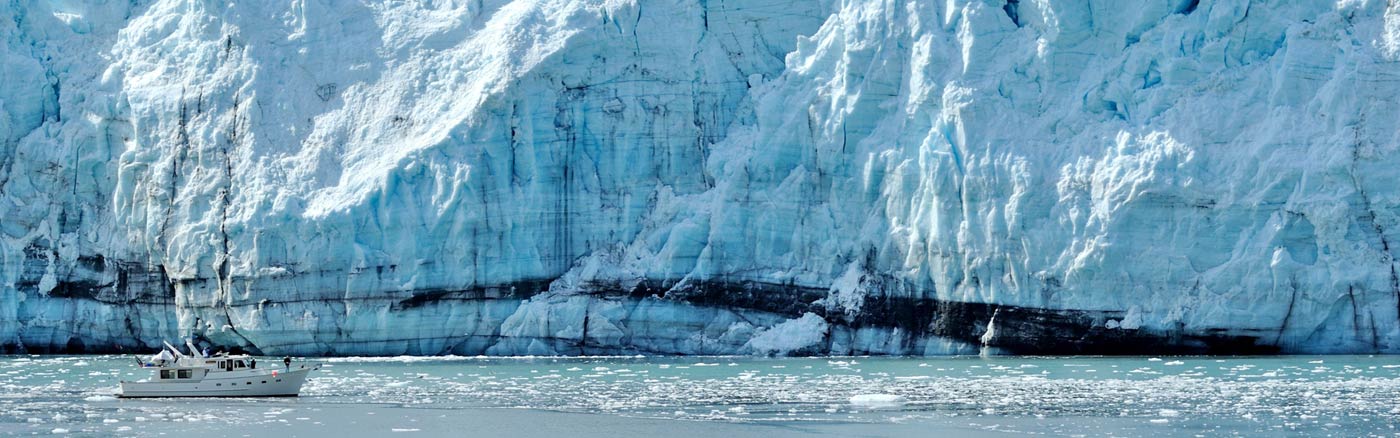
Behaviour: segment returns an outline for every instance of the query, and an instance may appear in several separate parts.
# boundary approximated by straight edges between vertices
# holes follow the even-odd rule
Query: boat
[[[136,359],[141,368],[152,371],[152,378],[139,381],[121,381],[117,398],[180,397],[297,397],[309,373],[320,368],[320,363],[294,363],[289,359],[259,363],[253,356],[221,354],[217,355],[199,354],[191,342],[185,341],[190,354],[182,353],[167,342],[161,352],[145,360]]]

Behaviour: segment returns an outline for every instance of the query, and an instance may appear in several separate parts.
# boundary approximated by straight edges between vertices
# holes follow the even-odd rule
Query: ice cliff
[[[558,0],[385,2],[299,1],[117,1],[7,0],[0,4],[0,347],[4,351],[116,351],[183,337],[268,354],[859,354],[1257,352],[1400,352],[1400,8],[1383,1],[1110,0]]]

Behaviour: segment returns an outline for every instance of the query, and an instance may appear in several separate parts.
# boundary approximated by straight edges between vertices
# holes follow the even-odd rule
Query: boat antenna
[[[175,354],[177,359],[182,356],[184,355],[181,353],[174,347],[166,341],[162,341],[165,346]]]

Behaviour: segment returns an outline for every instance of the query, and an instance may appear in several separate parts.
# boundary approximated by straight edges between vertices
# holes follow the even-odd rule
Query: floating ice
[[[907,403],[907,399],[903,396],[891,394],[860,394],[852,396],[849,400],[850,404],[859,407],[878,409],[898,408]]]
[[[1329,356],[1323,373],[1305,357],[1190,359],[1192,367],[1172,366],[1131,357],[1023,358],[858,358],[853,366],[850,359],[802,358],[753,359],[693,358],[485,359],[468,363],[347,362],[317,374],[303,391],[305,398],[252,403],[197,399],[179,405],[180,419],[217,428],[241,424],[278,425],[286,421],[310,425],[335,418],[319,408],[354,409],[357,415],[393,414],[382,409],[481,407],[516,408],[709,421],[771,421],[866,422],[968,421],[991,425],[1044,417],[1043,425],[1082,423],[1084,418],[1122,417],[1114,423],[1147,425],[1151,419],[1166,419],[1173,427],[1194,428],[1211,424],[1264,436],[1277,435],[1277,428],[1303,435],[1332,433],[1349,436],[1388,435],[1387,426],[1400,420],[1400,412],[1388,396],[1400,389],[1397,368],[1384,368],[1392,361],[1384,356]],[[0,398],[0,424],[7,422],[42,433],[59,426],[78,434],[110,435],[124,423],[138,429],[166,427],[140,421],[173,408],[154,401],[99,405],[84,399],[113,384],[107,377],[91,377],[78,368],[64,384],[45,379],[0,383],[11,396]],[[53,374],[69,365],[59,360],[21,365],[27,374]],[[130,357],[92,357],[94,367],[126,366]],[[61,424],[24,424],[40,412],[44,421],[56,413],[66,416]],[[432,380],[432,385],[385,386],[420,376]],[[905,399],[889,408],[877,408],[879,396]],[[586,379],[579,376],[597,366],[613,373]],[[701,361],[729,366],[710,367],[661,366]],[[425,423],[401,424],[388,427],[429,429]],[[1046,433],[1085,432],[1074,428],[1059,428]],[[0,359],[0,374],[14,370]],[[570,367],[582,368],[577,372],[555,372]],[[1343,424],[1335,431],[1325,423]]]

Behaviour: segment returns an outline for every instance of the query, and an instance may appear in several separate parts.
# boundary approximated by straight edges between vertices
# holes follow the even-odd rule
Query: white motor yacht
[[[136,382],[121,381],[117,397],[128,398],[159,397],[254,397],[297,396],[310,371],[320,369],[320,363],[264,362],[260,363],[249,355],[218,355],[213,357],[197,354],[193,344],[186,341],[191,354],[184,354],[167,343],[162,351],[146,360],[137,359],[141,367],[152,371],[152,378]]]

